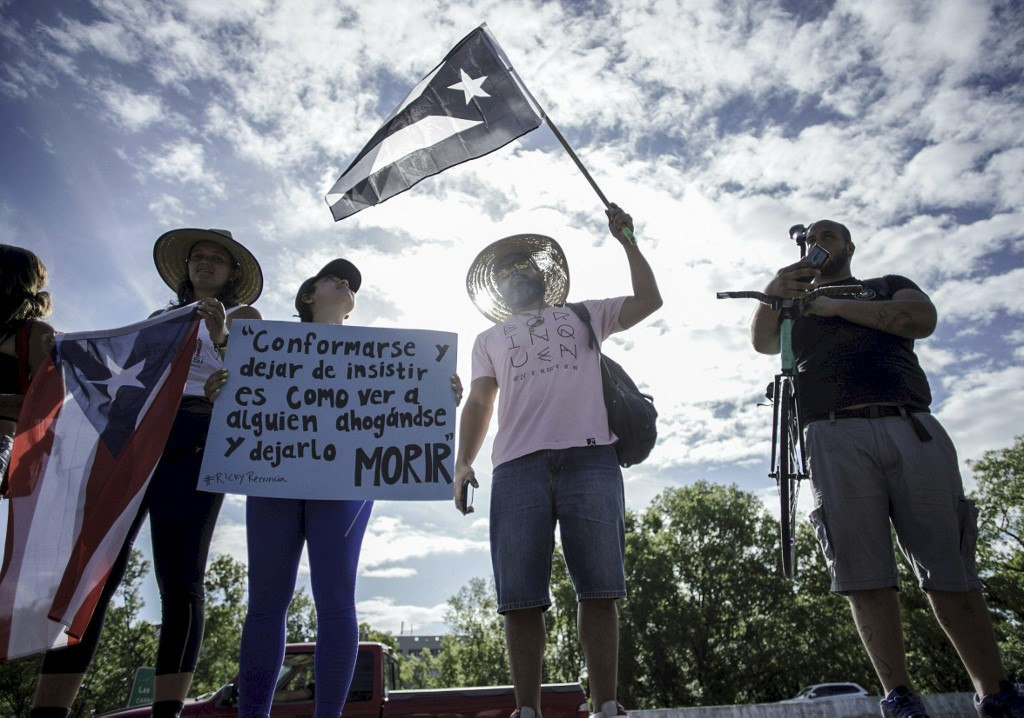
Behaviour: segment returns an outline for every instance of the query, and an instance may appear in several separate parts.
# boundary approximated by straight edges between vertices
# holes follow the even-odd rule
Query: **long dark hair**
[[[186,272],[176,291],[177,303],[172,302],[171,307],[183,307],[196,301],[194,288],[186,268]],[[231,308],[241,304],[237,294],[237,281],[230,277],[215,298],[221,302],[225,308]],[[232,272],[237,271],[240,265],[227,248],[217,244],[230,256]],[[187,257],[191,257],[195,244],[189,250]]]
[[[48,274],[44,264],[33,252],[17,246],[0,244],[0,323],[0,332],[7,334],[16,329],[27,319],[44,319],[52,313],[52,301],[50,293],[43,290],[48,278]]]

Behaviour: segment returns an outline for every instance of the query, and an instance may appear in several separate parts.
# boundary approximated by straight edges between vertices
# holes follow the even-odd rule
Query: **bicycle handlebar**
[[[745,298],[756,299],[763,304],[774,310],[779,310],[786,306],[801,307],[820,296],[848,296],[860,293],[865,288],[860,283],[818,287],[802,297],[787,298],[771,295],[767,295],[761,292],[751,291],[717,292],[717,299],[732,298]]]

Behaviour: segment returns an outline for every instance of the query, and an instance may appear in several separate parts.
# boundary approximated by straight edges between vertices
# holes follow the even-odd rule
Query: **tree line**
[[[810,524],[802,523],[798,536],[799,575],[795,581],[783,580],[778,569],[777,524],[758,497],[739,488],[700,481],[690,486],[665,489],[644,511],[627,515],[626,571],[629,596],[620,603],[620,701],[634,709],[775,701],[794,695],[805,684],[832,681],[854,681],[878,691],[875,676],[850,617],[846,599],[829,593],[829,579]],[[1013,445],[970,463],[978,485],[972,496],[979,508],[978,562],[1004,660],[1012,679],[1024,675],[1024,439],[1017,436]],[[436,657],[427,652],[401,658],[401,687],[416,689],[510,683],[501,622],[491,581],[476,577],[449,599],[445,619],[448,630]],[[108,619],[96,659],[86,676],[72,716],[85,716],[125,706],[136,667],[154,665],[158,627],[141,620],[141,584],[150,567],[136,551]],[[234,676],[245,608],[245,566],[223,554],[212,562],[207,573],[207,628],[191,694],[213,692]],[[903,614],[909,666],[921,692],[970,691],[972,686],[907,566],[900,561]],[[544,677],[548,682],[586,681],[586,669],[576,639],[576,598],[563,561],[555,559],[552,580],[553,606],[546,615],[549,642]],[[36,657],[0,665],[0,716],[27,716],[41,658]],[[311,597],[301,590],[294,597],[287,618],[288,641],[312,641],[316,633],[316,615]],[[396,637],[361,623],[360,639],[381,641],[397,649]]]

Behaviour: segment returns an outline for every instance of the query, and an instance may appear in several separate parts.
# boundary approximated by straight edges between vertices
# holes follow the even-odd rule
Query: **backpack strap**
[[[600,345],[597,339],[591,323],[591,318],[588,308],[582,303],[567,303],[565,306],[571,309],[586,326],[589,333],[589,348],[594,349],[595,345],[600,354]]]

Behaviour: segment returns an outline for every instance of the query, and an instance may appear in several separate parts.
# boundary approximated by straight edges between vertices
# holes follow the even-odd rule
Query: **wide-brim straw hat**
[[[156,268],[161,277],[175,293],[187,275],[187,261],[192,248],[197,242],[206,241],[220,245],[233,257],[240,275],[235,283],[235,291],[239,304],[252,305],[260,295],[263,288],[263,274],[260,266],[253,254],[239,242],[233,239],[230,231],[221,229],[180,228],[166,232],[157,239],[153,251]]]
[[[569,271],[564,251],[552,237],[536,234],[517,234],[497,240],[480,252],[471,264],[466,281],[467,290],[471,299],[480,312],[495,323],[501,323],[511,315],[512,311],[501,295],[494,271],[494,264],[500,258],[515,254],[528,257],[542,275],[545,287],[544,303],[555,307],[564,304],[569,290]]]

